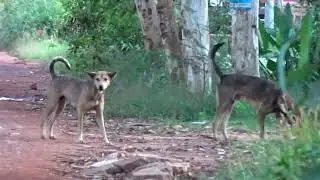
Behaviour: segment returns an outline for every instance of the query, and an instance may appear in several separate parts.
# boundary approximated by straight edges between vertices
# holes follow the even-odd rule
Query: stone
[[[92,166],[89,168],[85,170],[85,174],[93,175],[104,174],[106,174],[104,173],[115,175],[113,174],[121,173],[122,171],[122,169],[116,166],[111,163],[112,164],[105,164],[98,167],[92,167]]]
[[[174,128],[172,129],[178,130],[183,128],[183,126],[179,125],[175,125],[171,127]]]
[[[101,167],[102,166],[111,164],[119,160],[116,159],[112,159],[108,160],[104,160],[96,162],[89,166],[94,168],[97,167]]]
[[[171,167],[173,169],[173,173],[174,175],[187,173],[190,167],[190,163],[182,162],[181,163],[175,162],[176,163],[167,162],[167,165]]]
[[[37,83],[33,83],[30,85],[30,89],[33,90],[38,90],[38,88]]]
[[[171,157],[167,157],[161,156],[155,154],[141,153],[135,153],[135,157],[136,156],[140,157],[146,160],[150,163],[151,162],[162,161],[160,162],[169,161],[176,161],[181,162],[183,161],[179,159],[175,159]]]
[[[115,159],[121,159],[126,157],[128,155],[124,152],[114,152],[112,153],[111,153],[105,156],[105,159],[110,159],[108,160]]]
[[[119,168],[124,172],[126,173],[130,172],[138,167],[142,166],[148,163],[147,162],[147,161],[142,158],[138,157],[133,157],[135,158],[121,160],[121,161],[114,162],[113,164]]]
[[[143,180],[141,179],[147,180],[145,179],[154,180],[173,180],[174,178],[173,174],[173,170],[171,166],[164,162],[154,162],[156,163],[151,163],[144,166],[142,166],[136,169],[129,175],[124,179],[127,180]]]
[[[116,158],[113,159],[105,160],[97,162],[89,166],[89,168],[85,171],[89,174],[97,174],[101,173],[116,174],[122,172],[122,169],[118,167],[113,164],[114,163],[120,160]]]

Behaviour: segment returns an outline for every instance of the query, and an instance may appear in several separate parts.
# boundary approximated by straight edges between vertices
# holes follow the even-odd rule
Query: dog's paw
[[[103,141],[106,143],[104,144],[108,145],[112,145],[112,143],[107,139]]]
[[[226,141],[222,141],[218,143],[223,146],[227,146],[230,145],[230,141],[226,140],[228,141],[224,140]]]
[[[49,136],[49,139],[54,140],[56,140],[55,136]]]
[[[83,139],[78,139],[76,142],[79,144],[84,144],[84,143]]]
[[[105,142],[106,147],[107,146],[116,148],[117,147],[114,143],[107,141],[109,142]]]
[[[214,141],[218,141],[218,140],[217,136],[213,135],[212,138]]]

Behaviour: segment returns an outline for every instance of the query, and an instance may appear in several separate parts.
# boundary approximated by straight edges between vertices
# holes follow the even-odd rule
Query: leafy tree
[[[58,26],[61,21],[61,17],[64,12],[62,5],[59,1],[35,0],[28,1],[22,0],[3,0],[3,9],[0,13],[0,48],[10,48],[17,39],[22,37],[29,36],[34,37],[37,29],[42,29],[46,31],[49,36],[55,33],[56,26]]]

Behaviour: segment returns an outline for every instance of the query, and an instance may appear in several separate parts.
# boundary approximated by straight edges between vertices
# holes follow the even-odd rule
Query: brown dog
[[[50,86],[48,90],[48,99],[47,104],[43,110],[41,117],[41,136],[44,140],[47,134],[47,130],[49,130],[49,139],[55,139],[53,132],[53,129],[55,121],[64,108],[66,103],[69,102],[77,109],[78,117],[78,135],[77,142],[83,143],[83,123],[86,113],[92,110],[96,111],[96,121],[100,128],[103,135],[104,141],[108,144],[110,143],[107,137],[105,128],[105,124],[103,115],[104,105],[104,97],[105,91],[110,85],[116,75],[116,72],[99,71],[97,72],[90,72],[87,74],[91,77],[87,80],[80,79],[73,77],[69,76],[59,75],[54,72],[54,64],[57,62],[61,62],[65,64],[68,69],[72,69],[69,63],[64,57],[55,57],[51,62],[49,68],[52,79]],[[48,118],[52,115],[54,116],[50,119]]]
[[[285,121],[291,125],[293,124],[293,119],[289,116],[288,111],[293,109],[294,105],[291,97],[280,89],[276,87],[275,83],[269,80],[264,79],[252,76],[245,75],[241,74],[223,74],[220,69],[217,65],[215,61],[215,55],[218,50],[224,43],[219,43],[214,46],[211,53],[211,57],[215,71],[221,81],[217,84],[216,101],[217,108],[216,115],[216,119],[212,125],[213,131],[213,135],[214,139],[217,139],[217,132],[220,126],[221,127],[225,141],[229,140],[228,139],[226,129],[227,123],[233,108],[235,101],[244,99],[248,101],[253,107],[257,112],[257,116],[260,129],[260,138],[264,138],[264,121],[266,116],[271,113],[275,113],[278,119],[281,117],[284,117]]]

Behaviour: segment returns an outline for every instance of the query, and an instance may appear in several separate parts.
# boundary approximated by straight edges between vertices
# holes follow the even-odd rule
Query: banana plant
[[[287,5],[282,13],[279,8],[275,7],[275,29],[272,31],[267,31],[261,21],[259,22],[260,36],[261,34],[260,42],[261,45],[259,54],[267,60],[266,67],[263,67],[264,71],[270,75],[274,80],[278,80],[277,71],[277,67],[278,59],[281,49],[283,45],[290,41],[289,47],[285,54],[285,60],[284,64],[286,72],[293,68],[297,66],[298,59],[300,55],[299,50],[298,42],[295,38],[297,33],[297,30],[293,22],[293,18],[290,5]]]
[[[279,81],[279,84],[282,89],[286,89],[286,86],[290,86],[299,83],[302,85],[305,90],[305,95],[309,94],[310,87],[309,86],[310,82],[320,79],[320,76],[318,72],[320,67],[316,64],[312,64],[310,58],[310,50],[312,37],[313,33],[312,29],[313,21],[313,10],[310,10],[303,18],[300,29],[294,26],[290,5],[287,5],[282,13],[277,7],[275,10],[275,28],[274,32],[268,32],[260,21],[260,32],[261,38],[260,54],[267,59],[266,67],[264,67],[265,71],[272,75],[273,79]],[[302,99],[308,98],[306,96]]]

